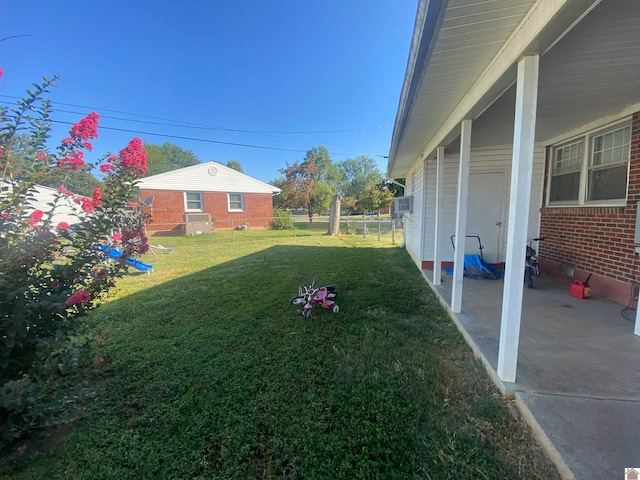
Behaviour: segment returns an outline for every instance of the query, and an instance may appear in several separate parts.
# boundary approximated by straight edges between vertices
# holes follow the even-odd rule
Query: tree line
[[[282,193],[274,199],[275,206],[286,209],[304,209],[311,222],[314,214],[323,214],[328,210],[332,197],[338,194],[341,198],[341,209],[353,213],[364,213],[368,211],[377,211],[390,205],[396,192],[387,183],[384,176],[377,166],[373,158],[363,155],[337,162],[333,162],[326,147],[320,146],[309,149],[304,159],[291,164],[287,162],[285,167],[280,169],[281,177],[274,179],[270,183],[282,189]]]
[[[340,194],[342,210],[353,214],[379,210],[390,205],[397,190],[395,186],[387,183],[383,174],[378,168],[373,158],[363,155],[337,162],[333,161],[326,147],[318,146],[308,150],[304,158],[280,169],[281,176],[268,182],[281,189],[282,193],[274,198],[274,207],[281,209],[297,209],[306,211],[311,222],[314,215],[324,213],[328,210],[332,196]],[[169,142],[160,145],[145,143],[144,146],[148,156],[146,177],[201,163],[200,159],[191,151]],[[62,184],[79,195],[90,196],[95,188],[102,183],[94,176],[91,165],[87,165],[77,170],[65,171],[57,169],[39,180],[40,184],[54,188]],[[13,152],[14,163],[12,175],[17,178],[28,176],[34,164],[28,160],[35,155],[34,148],[27,135],[17,135],[14,141]],[[236,160],[229,160],[225,165],[243,173],[242,165]]]

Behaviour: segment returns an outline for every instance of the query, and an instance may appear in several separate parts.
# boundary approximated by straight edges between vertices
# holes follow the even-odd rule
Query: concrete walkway
[[[609,480],[624,477],[624,467],[640,467],[640,337],[633,334],[634,324],[621,316],[622,306],[604,299],[579,300],[569,295],[569,284],[545,276],[537,278],[537,289],[524,288],[524,293],[517,375],[516,383],[502,383],[495,373],[497,365],[503,281],[464,279],[462,313],[450,314],[503,392],[514,395],[525,416],[541,439],[565,478]],[[436,287],[431,283],[432,271],[423,271],[424,275],[447,309],[450,303],[452,275],[442,274],[442,285]],[[635,311],[627,311],[627,315],[635,320]]]

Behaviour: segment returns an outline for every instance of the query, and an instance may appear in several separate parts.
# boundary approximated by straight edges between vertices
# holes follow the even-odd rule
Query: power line
[[[203,130],[228,131],[228,129],[224,129],[217,127],[212,127],[193,125],[182,125],[178,123],[155,122],[155,121],[131,119],[107,115],[100,115],[101,119],[108,119],[120,121],[138,123],[161,126],[166,126],[180,128],[187,128]],[[300,142],[307,142],[307,140],[299,138],[283,137],[279,136],[255,132],[251,134]],[[85,115],[88,113],[77,111],[56,109],[52,112],[61,113],[66,113],[80,115]],[[350,145],[337,144],[325,142],[319,142],[326,145],[348,148],[357,148],[357,147]],[[0,101],[0,105],[13,105],[5,101]],[[251,133],[237,130],[229,130],[232,132],[237,133],[241,132],[246,133]]]
[[[67,103],[59,102],[51,102],[54,104],[107,112],[117,113],[132,116],[166,121],[203,128],[244,133],[267,134],[308,134],[337,133],[363,131],[390,128],[390,125],[386,125],[370,127],[365,127],[350,129],[322,130],[314,131],[280,131],[258,130],[235,129],[226,127],[213,126],[161,117],[132,113],[116,110]],[[20,97],[0,94],[0,97],[18,99],[22,97]],[[125,120],[129,122],[134,120]]]
[[[185,140],[234,146],[261,149],[301,153],[305,153],[308,151],[304,150],[288,149],[277,147],[229,142],[191,137],[142,131],[112,127],[100,126],[99,128],[101,129],[146,135]],[[331,152],[331,155],[350,156],[366,155],[371,156],[381,156],[376,154],[364,154]],[[51,120],[52,123],[71,125],[74,123],[57,120]]]

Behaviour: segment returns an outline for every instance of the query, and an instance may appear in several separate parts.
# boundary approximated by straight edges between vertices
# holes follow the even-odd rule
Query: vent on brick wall
[[[185,213],[184,217],[185,233],[188,235],[192,235],[212,232],[211,216],[207,213]]]

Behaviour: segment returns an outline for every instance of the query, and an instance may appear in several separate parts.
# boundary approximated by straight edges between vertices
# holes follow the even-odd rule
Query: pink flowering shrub
[[[8,108],[0,107],[0,263],[0,450],[9,442],[21,439],[39,415],[28,415],[37,382],[62,373],[78,361],[80,351],[73,348],[71,340],[77,333],[87,312],[97,307],[127,269],[125,262],[111,262],[99,247],[113,231],[121,231],[126,258],[144,253],[148,248],[143,228],[123,226],[121,212],[132,192],[138,177],[146,171],[146,154],[141,140],[135,138],[116,155],[106,154],[98,168],[106,175],[101,187],[94,189],[91,197],[79,196],[61,184],[49,208],[34,208],[34,193],[39,180],[57,169],[72,171],[85,166],[85,152],[93,148],[91,141],[98,137],[99,115],[93,112],[72,126],[67,137],[52,151],[47,144],[51,128],[49,101],[42,99],[56,80],[46,78],[9,112]],[[26,133],[35,153],[19,152],[33,168],[23,169],[16,168],[18,154],[15,150],[13,139]],[[63,205],[73,208],[79,222],[70,227],[69,223],[54,221],[55,211]]]

